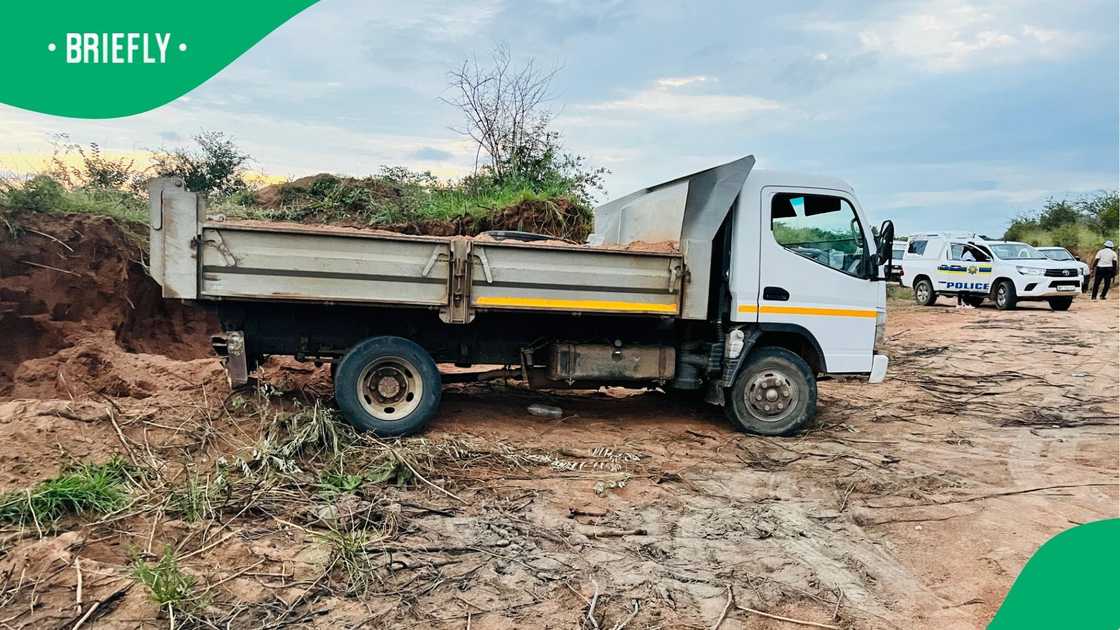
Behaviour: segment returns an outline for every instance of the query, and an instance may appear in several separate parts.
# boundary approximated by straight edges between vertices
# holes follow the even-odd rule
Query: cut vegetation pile
[[[491,230],[513,230],[539,233],[566,240],[582,242],[592,230],[593,216],[589,206],[557,189],[535,192],[532,187],[514,184],[502,184],[483,178],[469,178],[461,183],[445,184],[428,175],[409,172],[402,169],[387,169],[380,175],[362,178],[341,177],[323,173],[265,187],[247,199],[249,207],[221,206],[215,211],[225,211],[236,217],[358,227],[373,227],[402,233],[444,236],[464,235],[471,236]]]

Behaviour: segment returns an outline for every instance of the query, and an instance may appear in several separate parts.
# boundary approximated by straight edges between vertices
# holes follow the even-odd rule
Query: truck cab
[[[1082,277],[1080,269],[1070,263],[1051,260],[1027,243],[986,239],[979,235],[963,233],[927,233],[911,235],[903,261],[903,285],[913,288],[915,302],[924,306],[932,305],[940,295],[960,296],[963,301],[975,307],[989,299],[1001,310],[1013,309],[1020,301],[1047,301],[1053,310],[1062,311],[1069,309],[1075,296],[1080,292]]]

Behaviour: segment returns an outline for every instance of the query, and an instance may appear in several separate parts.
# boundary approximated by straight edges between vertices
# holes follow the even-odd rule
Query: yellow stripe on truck
[[[481,306],[552,309],[559,310],[644,312],[675,314],[678,308],[677,303],[652,303],[594,300],[555,299],[516,297],[480,296],[475,299],[475,305]]]
[[[784,306],[765,305],[760,307],[754,305],[744,304],[737,308],[739,313],[750,314],[756,313],[765,314],[773,314],[819,316],[851,317],[864,318],[875,318],[878,313],[874,310],[833,308]]]

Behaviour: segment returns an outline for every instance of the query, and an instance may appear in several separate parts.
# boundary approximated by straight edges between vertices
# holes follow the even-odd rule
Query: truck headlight
[[[1019,273],[1023,275],[1034,276],[1041,276],[1044,274],[1044,270],[1040,268],[1017,266],[1016,268]]]

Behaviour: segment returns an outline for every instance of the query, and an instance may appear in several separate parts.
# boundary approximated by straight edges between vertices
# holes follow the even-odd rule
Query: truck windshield
[[[1057,261],[1065,261],[1074,260],[1074,258],[1066,249],[1047,249],[1043,250],[1039,250],[1049,259]]]
[[[1030,245],[1023,243],[1014,243],[1009,243],[991,244],[990,247],[997,258],[1005,260],[1045,260],[1047,257]]]

